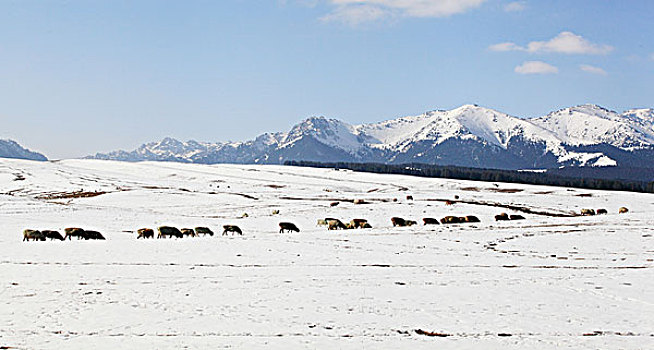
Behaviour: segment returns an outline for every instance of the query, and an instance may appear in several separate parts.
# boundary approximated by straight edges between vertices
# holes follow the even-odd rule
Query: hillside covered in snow
[[[220,163],[280,164],[290,160],[396,163],[419,163],[505,169],[530,169],[553,168],[564,166],[582,167],[618,166],[644,168],[654,167],[651,160],[654,155],[654,109],[637,109],[619,113],[593,105],[584,105],[563,109],[539,118],[529,119],[515,117],[494,110],[473,105],[465,105],[449,111],[431,111],[418,116],[405,117],[371,124],[351,125],[336,119],[312,117],[292,127],[290,131],[264,134],[251,141],[229,143],[183,142],[170,138],[146,144],[133,151],[118,151],[105,154],[97,154],[88,158],[128,161],[156,160],[211,164]]]
[[[654,335],[654,241],[653,194],[584,190],[571,188],[360,173],[351,171],[270,165],[210,165],[161,162],[124,162],[89,160],[46,162],[0,159],[0,243],[4,249],[0,261],[0,346],[9,349],[271,348],[276,349],[651,349]],[[23,241],[23,229],[55,230],[62,232],[67,226],[99,231],[107,240]],[[165,225],[181,228],[208,227],[216,234],[212,236],[138,240],[136,230]],[[371,229],[331,230],[316,224],[323,218],[367,219]],[[440,219],[447,216],[476,216],[480,222],[423,225],[423,218]],[[279,233],[279,222],[293,222],[301,232]],[[393,227],[392,216],[418,222],[411,227]],[[606,215],[578,216],[583,208],[606,209]],[[223,225],[238,225],[244,234],[222,235]],[[495,214],[521,215],[525,220],[495,221]],[[630,211],[619,215],[622,206]]]

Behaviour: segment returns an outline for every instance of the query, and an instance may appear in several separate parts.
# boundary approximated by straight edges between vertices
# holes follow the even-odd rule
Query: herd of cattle
[[[45,241],[46,239],[55,240],[61,240],[72,239],[72,237],[77,237],[77,239],[91,240],[105,240],[105,237],[100,232],[92,230],[85,230],[81,228],[67,228],[64,230],[65,234],[63,237],[58,231],[50,230],[39,230],[25,229],[23,232],[23,241],[27,241],[31,240],[38,241]]]
[[[23,241],[67,240],[75,237],[79,240],[104,240],[105,238],[99,231],[87,230],[81,228],[73,227],[64,229],[65,236],[54,230],[42,230],[24,229],[23,234]],[[158,233],[157,238],[172,238],[195,237],[202,235],[214,235],[213,231],[207,227],[184,228],[180,229],[170,226],[161,226],[157,228]],[[360,229],[373,228],[366,219],[353,219],[347,223],[335,218],[326,218],[317,220],[317,226],[327,226],[327,230],[337,230]],[[440,219],[426,217],[422,219],[425,225],[472,223],[480,222],[479,218],[472,215],[466,216],[446,216]],[[391,217],[392,227],[407,227],[417,225],[417,221],[404,219],[399,217]],[[496,221],[525,220],[522,215],[502,213],[494,217]],[[291,222],[279,222],[280,233],[289,232],[300,232],[299,228]],[[142,228],[137,230],[137,239],[155,238],[155,231],[150,228]],[[223,225],[223,236],[229,233],[243,235],[243,231],[237,225]],[[606,209],[581,209],[581,216],[609,214]],[[623,214],[629,211],[626,207],[620,207],[618,213]]]
[[[581,209],[581,214],[582,216],[586,216],[603,215],[608,214],[608,211],[605,209],[596,209],[598,210],[590,209]],[[629,212],[628,208],[624,207],[620,207],[618,213],[623,214]]]

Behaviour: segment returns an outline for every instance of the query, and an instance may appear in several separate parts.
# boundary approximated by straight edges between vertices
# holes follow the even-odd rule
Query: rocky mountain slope
[[[16,142],[12,140],[0,139],[0,158],[10,158],[23,159],[45,161],[48,159],[44,155],[37,152],[31,151],[23,147]]]

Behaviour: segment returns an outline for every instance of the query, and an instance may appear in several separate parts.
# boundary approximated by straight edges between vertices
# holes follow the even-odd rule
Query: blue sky
[[[308,116],[323,115],[354,123],[379,121],[436,109],[449,109],[472,102],[522,117],[540,116],[556,109],[591,102],[619,111],[634,107],[654,107],[654,31],[651,21],[654,11],[654,1],[564,0],[537,1],[471,0],[320,0],[120,1],[28,1],[0,0],[0,138],[12,138],[53,158],[81,156],[120,148],[127,149],[167,136],[204,141],[248,140],[265,131],[284,131]]]

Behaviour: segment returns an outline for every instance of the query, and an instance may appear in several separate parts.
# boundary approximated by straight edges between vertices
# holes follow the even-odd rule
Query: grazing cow
[[[393,217],[392,216],[391,221],[394,227],[397,226],[404,227],[402,226],[407,226],[406,222],[407,221],[402,218],[398,217]]]
[[[277,209],[272,211],[272,215],[276,215],[280,214],[280,210]]]
[[[242,231],[238,226],[234,225],[223,225],[223,227],[224,231],[223,231],[222,235],[227,235],[228,232],[232,232],[232,235],[234,235],[234,233],[238,233],[239,235],[243,235]]]
[[[445,200],[445,205],[450,206],[454,204],[454,202],[447,200],[446,202]]]
[[[413,200],[413,196],[411,195],[407,195],[406,198],[408,200]]]
[[[367,204],[367,202],[365,200],[361,199],[355,199],[353,202],[353,204]]]
[[[197,237],[195,236],[197,236],[194,230],[189,228],[182,228],[180,230],[183,236]]]
[[[525,217],[521,215],[514,214],[509,216],[510,220],[525,220]]]
[[[417,225],[417,222],[412,220],[406,220],[406,226],[412,226]]]
[[[86,240],[92,239],[95,240],[105,240],[105,238],[100,232],[96,231],[88,230],[84,230],[83,233],[83,238]]]
[[[465,222],[470,223],[475,223],[480,222],[479,218],[475,216],[470,215],[465,217]]]
[[[339,205],[339,202],[331,202],[330,205],[330,207],[334,207]]]
[[[593,209],[581,209],[581,215],[584,216],[591,216],[596,215],[595,210]]]
[[[608,211],[605,209],[597,209],[596,214],[599,215],[604,215],[608,214]]]
[[[330,219],[328,222],[328,230],[348,229],[348,228],[344,223],[337,219]]]
[[[55,240],[55,239],[63,241],[64,239],[64,238],[58,231],[50,230],[43,230],[42,233],[45,237],[50,239],[51,240]]]
[[[145,239],[150,238],[154,238],[154,230],[149,228],[140,228],[142,229],[138,229],[137,232],[138,234],[137,239],[141,238]]]
[[[162,226],[158,227],[158,234],[157,238],[162,238],[171,237],[182,238],[183,236],[182,232],[178,229],[174,227],[166,226]]]
[[[41,232],[37,230],[27,229],[26,228],[23,232],[23,241],[27,241],[31,240],[36,241],[44,241],[46,240],[46,236]]]
[[[280,229],[279,233],[284,233],[284,231],[291,232],[300,232],[299,228],[294,224],[289,222],[280,222],[279,225]]]
[[[502,213],[498,215],[495,215],[495,220],[498,221],[506,221],[510,220],[510,219],[509,215],[505,213]]]
[[[619,213],[621,214],[630,212],[629,211],[629,209],[625,207],[621,207],[620,209],[619,207]]]
[[[445,217],[444,217],[440,220],[441,224],[454,224],[459,223],[461,222],[461,218],[454,216],[447,216]]]
[[[208,228],[206,227],[195,227],[195,232],[197,237],[198,236],[201,234],[205,236],[208,234],[208,235],[213,236],[214,234],[214,232]]]
[[[80,239],[84,239],[84,230],[81,228],[71,227],[73,228],[65,228],[64,231],[65,232],[64,239],[68,238],[70,241],[73,237],[77,237],[78,241]]]
[[[424,225],[438,225],[439,223],[439,221],[437,219],[433,218],[423,218]]]
[[[358,219],[354,218],[356,219],[351,220],[350,225],[354,228],[371,228],[371,227],[366,219]]]

